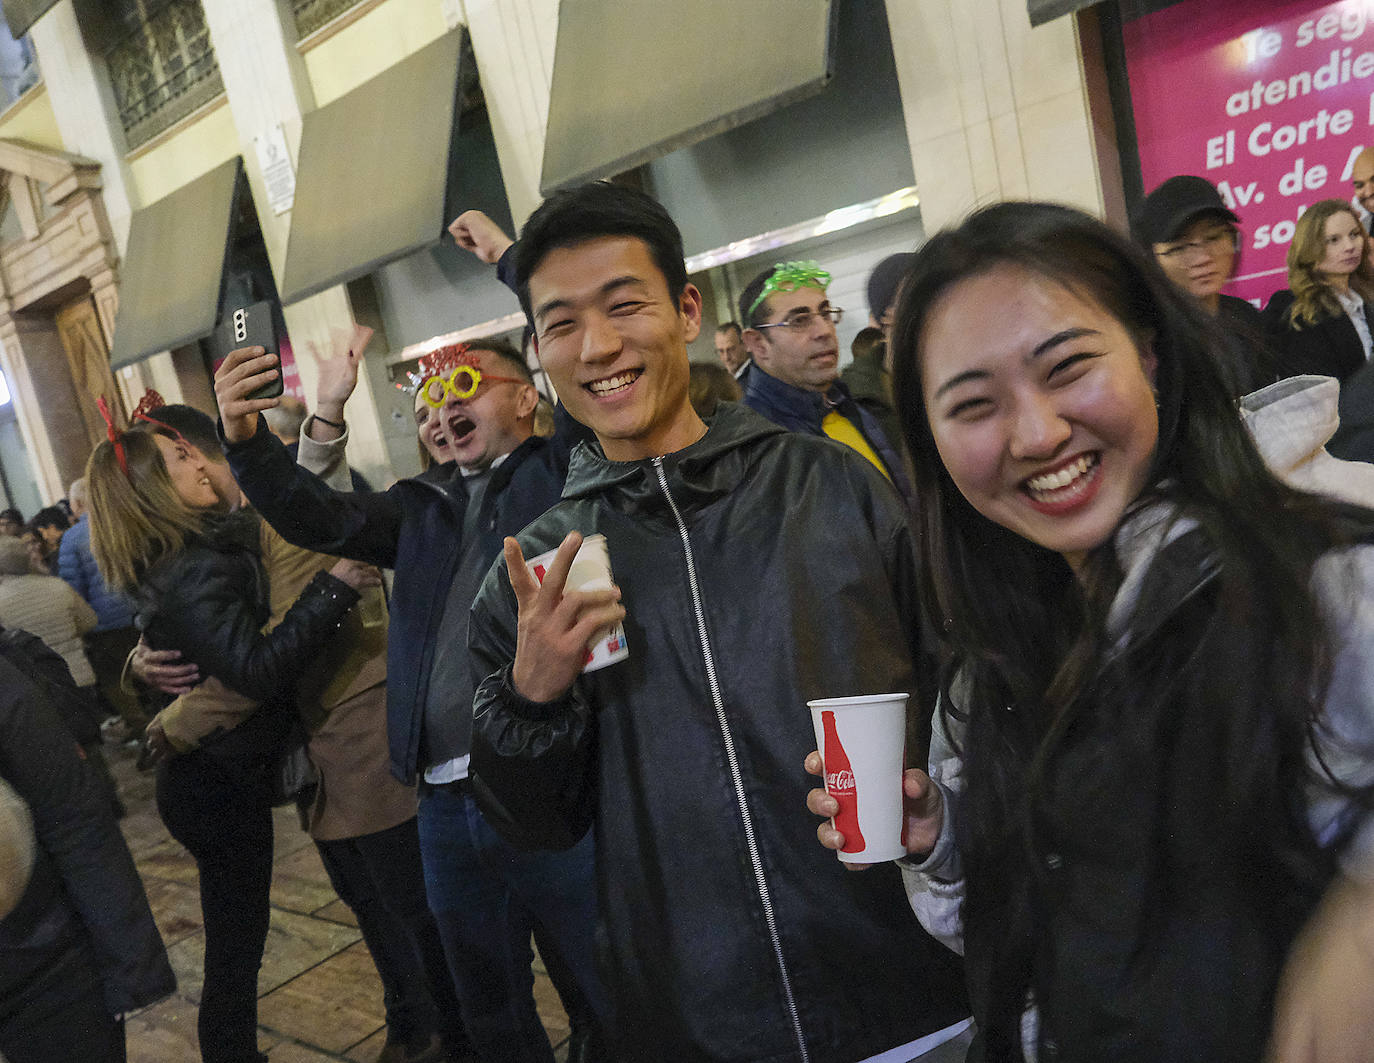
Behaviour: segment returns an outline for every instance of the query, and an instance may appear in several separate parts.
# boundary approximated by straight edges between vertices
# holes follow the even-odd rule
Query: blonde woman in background
[[[1315,203],[1300,217],[1287,257],[1289,289],[1274,293],[1265,309],[1284,376],[1312,374],[1334,377],[1342,381],[1368,362],[1373,345],[1374,321],[1369,312],[1369,300],[1374,297],[1374,272],[1370,265],[1365,232],[1348,201],[1332,199]]]

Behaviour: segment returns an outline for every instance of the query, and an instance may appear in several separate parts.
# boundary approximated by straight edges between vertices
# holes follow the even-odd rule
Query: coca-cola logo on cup
[[[825,779],[827,788],[832,794],[839,793],[850,793],[856,791],[855,780],[852,770],[846,768],[837,772],[827,773]]]

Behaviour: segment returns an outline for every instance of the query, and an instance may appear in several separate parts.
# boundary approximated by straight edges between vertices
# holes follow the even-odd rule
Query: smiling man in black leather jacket
[[[842,445],[785,431],[738,405],[723,403],[708,428],[689,406],[687,345],[700,330],[701,294],[686,281],[680,233],[661,206],[637,191],[596,183],[554,196],[531,217],[516,248],[517,291],[535,329],[540,357],[570,413],[595,431],[598,442],[575,449],[562,502],[507,543],[474,604],[469,636],[477,689],[472,758],[476,789],[490,822],[522,845],[561,847],[595,828],[605,967],[613,990],[619,1049],[624,1060],[853,1063],[902,1046],[916,1058],[957,1031],[967,1012],[959,960],[924,934],[904,909],[900,881],[891,865],[852,875],[816,845],[801,760],[815,746],[806,700],[823,696],[915,689],[918,639],[910,533],[901,500],[874,467]],[[579,536],[605,534],[616,588],[560,593]],[[599,628],[623,617],[629,658],[583,676],[583,645]],[[559,547],[542,587],[525,569],[525,558]]]

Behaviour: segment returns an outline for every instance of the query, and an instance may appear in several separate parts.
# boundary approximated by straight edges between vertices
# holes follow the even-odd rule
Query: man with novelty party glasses
[[[569,446],[566,433],[550,440],[531,435],[537,395],[524,361],[508,344],[487,341],[478,348],[451,346],[431,353],[411,379],[418,436],[427,467],[420,476],[399,481],[385,492],[338,493],[294,463],[258,415],[279,400],[244,398],[278,373],[275,356],[254,347],[230,353],[215,378],[229,464],[247,496],[267,521],[291,543],[395,569],[388,654],[388,729],[392,772],[405,783],[419,779],[419,830],[427,893],[459,995],[467,1033],[484,1062],[553,1063],[552,1052],[534,1007],[528,958],[531,921],[566,966],[579,990],[592,1010],[604,1017],[604,991],[592,965],[596,908],[591,837],[564,852],[519,853],[488,826],[474,802],[468,770],[473,694],[466,653],[469,606],[505,535],[512,535],[558,500],[566,476]],[[322,387],[317,411],[307,423],[301,444],[335,447],[340,462],[347,436],[342,407],[355,384],[362,349],[338,354],[321,369],[338,387]]]

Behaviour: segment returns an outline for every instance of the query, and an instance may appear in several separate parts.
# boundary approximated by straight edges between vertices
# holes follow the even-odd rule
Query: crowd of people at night
[[[751,278],[713,339],[720,364],[691,363],[688,347],[711,325],[673,217],[647,193],[600,181],[553,193],[513,238],[476,210],[449,226],[455,242],[493,268],[526,317],[529,354],[498,338],[437,348],[407,376],[422,472],[376,491],[351,468],[348,410],[371,333],[359,326],[321,358],[313,403],[270,395],[283,367],[263,346],[233,350],[215,371],[215,411],[144,397],[128,418],[102,401],[108,429],[62,507],[0,514],[0,1048],[7,1063],[122,1062],[125,1016],[172,993],[176,983],[117,820],[125,812],[101,747],[135,745],[167,831],[196,861],[205,945],[198,1037],[203,1063],[257,1062],[257,979],[268,937],[275,807],[294,803],[340,899],[352,909],[385,991],[385,1063],[554,1063],[533,995],[535,944],[572,1022],[568,1061],[818,1063],[1062,1060],[1356,1062],[1374,1045],[1374,268],[1365,220],[1374,206],[1374,148],[1355,160],[1355,199],[1315,202],[1297,222],[1284,287],[1261,308],[1222,292],[1234,274],[1242,220],[1208,181],[1179,175],[1144,196],[1129,235],[1069,206],[997,202],[871,269],[866,320],[844,370],[825,263],[781,260]],[[807,702],[886,691],[907,693],[902,856],[867,868],[848,863]],[[581,549],[603,538],[613,579],[583,585],[570,577]],[[591,666],[588,647],[611,630],[625,652]]]

